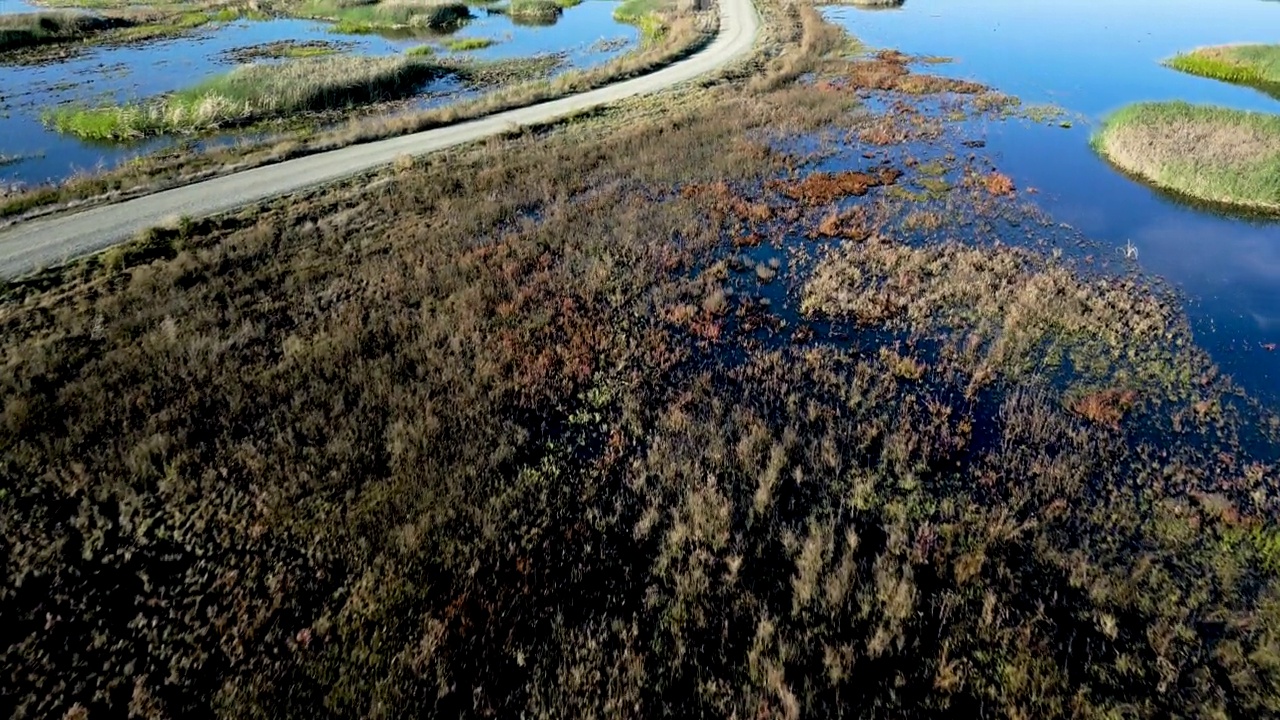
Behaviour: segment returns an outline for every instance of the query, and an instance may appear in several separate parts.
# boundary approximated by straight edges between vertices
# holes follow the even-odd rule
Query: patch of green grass
[[[243,64],[265,59],[300,59],[327,56],[339,53],[342,48],[340,44],[320,41],[278,41],[234,49],[224,54],[224,56],[238,63]]]
[[[406,55],[416,57],[434,56],[435,50],[431,45],[420,45],[407,49]]]
[[[667,32],[667,26],[661,14],[666,4],[663,0],[626,0],[614,10],[613,16],[615,21],[636,26],[640,30],[642,42],[647,45],[655,44],[661,41]]]
[[[378,58],[358,56],[301,59],[275,65],[247,65],[183,91],[145,103],[95,108],[58,108],[45,113],[44,122],[56,130],[88,139],[126,140],[173,132],[199,132],[221,127],[243,125],[292,113],[345,107],[404,96],[417,90],[424,82],[444,72],[440,68],[409,57]]]
[[[1120,168],[1156,186],[1207,202],[1268,213],[1280,213],[1280,116],[1178,102],[1138,103],[1124,108],[1107,119],[1093,141],[1096,150]]]
[[[445,42],[445,47],[449,50],[455,52],[463,52],[484,49],[496,44],[497,41],[491,38],[455,38]]]
[[[1186,53],[1181,53],[1166,61],[1166,65],[1179,71],[1232,83],[1254,86],[1274,93],[1280,91],[1280,45],[1251,44],[1247,45],[1230,45],[1199,48]]]
[[[385,30],[408,29],[421,29],[435,31],[443,31],[457,28],[472,17],[470,10],[462,2],[435,2],[428,0],[385,0],[381,2],[353,4],[328,0],[314,0],[292,12],[296,16],[334,21],[331,32],[346,34],[369,34]]]

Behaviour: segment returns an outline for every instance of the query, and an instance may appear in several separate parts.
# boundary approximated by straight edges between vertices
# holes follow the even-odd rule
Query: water
[[[987,151],[1020,187],[1038,188],[1037,202],[1059,220],[1118,248],[1130,241],[1138,248],[1141,267],[1174,283],[1188,296],[1188,310],[1197,338],[1219,365],[1251,393],[1272,402],[1280,401],[1280,351],[1268,352],[1263,346],[1280,341],[1280,223],[1273,220],[1249,220],[1191,206],[1122,175],[1096,156],[1088,145],[1092,124],[1129,102],[1178,99],[1248,110],[1280,112],[1280,102],[1262,92],[1168,70],[1159,61],[1198,46],[1237,42],[1275,42],[1280,22],[1280,3],[1258,0],[1094,0],[1084,3],[1029,3],[1024,0],[909,0],[900,10],[869,12],[848,8],[829,8],[825,14],[868,45],[954,58],[956,63],[931,67],[928,71],[981,81],[1030,103],[1053,103],[1091,120],[1070,129],[1015,121],[990,123],[986,128]]]
[[[0,155],[19,158],[0,165],[0,186],[60,181],[80,171],[108,168],[137,155],[174,144],[181,139],[163,138],[127,145],[88,142],[47,129],[40,120],[42,110],[56,105],[116,103],[142,99],[184,88],[236,66],[228,52],[263,43],[282,41],[324,41],[345,43],[347,52],[366,55],[394,55],[423,43],[436,44],[453,37],[488,37],[500,42],[488,48],[455,55],[485,60],[517,58],[549,53],[565,53],[567,62],[563,69],[590,67],[607,61],[633,48],[639,40],[637,28],[616,23],[611,16],[618,2],[594,0],[566,10],[559,22],[550,26],[519,26],[505,16],[475,10],[477,17],[452,35],[429,38],[388,38],[376,35],[339,35],[328,32],[328,23],[285,18],[259,22],[243,21],[200,29],[192,35],[127,46],[93,47],[59,62],[32,66],[0,65]],[[457,83],[447,78],[423,89],[433,105],[443,104],[465,92]],[[0,0],[0,12],[31,12],[31,8],[14,0]]]
[[[25,13],[38,11],[38,9],[31,5],[20,0],[0,0],[0,15],[6,14]]]

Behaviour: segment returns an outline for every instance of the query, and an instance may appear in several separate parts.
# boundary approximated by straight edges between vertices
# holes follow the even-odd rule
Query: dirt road
[[[0,232],[0,278],[12,278],[107,248],[135,236],[138,232],[183,216],[198,217],[224,212],[378,168],[403,155],[420,155],[481,139],[522,125],[541,123],[626,98],[667,89],[723,67],[751,50],[760,22],[751,0],[720,0],[720,27],[716,38],[697,54],[660,70],[591,91],[455,125],[298,158],[72,214],[20,223]]]

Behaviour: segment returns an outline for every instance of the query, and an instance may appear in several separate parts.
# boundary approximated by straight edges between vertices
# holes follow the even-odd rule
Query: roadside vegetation
[[[839,59],[850,43],[806,7],[768,7],[774,54],[758,56],[755,75],[422,159],[362,179],[220,218],[179,222],[95,257],[4,288],[0,298],[0,533],[3,562],[0,695],[16,717],[95,717],[125,708],[136,717],[369,717],[403,710],[443,717],[1264,717],[1280,713],[1280,504],[1276,457],[1280,419],[1252,411],[1200,350],[1167,290],[1074,263],[1034,236],[1058,227],[1020,206],[1017,187],[920,122],[919,102],[956,99],[943,80],[876,89],[872,67]],[[891,194],[919,176],[955,178],[944,217],[923,221],[935,205]],[[985,230],[998,224],[1026,233],[1018,248]],[[896,110],[881,116],[858,106],[865,94]],[[967,239],[939,244],[907,225]]]
[[[1241,44],[1199,48],[1190,52],[1178,54],[1166,62],[1169,66],[1180,71],[1233,83],[1251,86],[1280,96],[1280,45]]]
[[[411,57],[342,56],[299,59],[284,63],[246,65],[194,87],[148,103],[91,109],[57,108],[47,113],[45,121],[57,130],[88,139],[122,140],[176,132],[195,132],[240,125],[293,113],[353,106],[413,94],[425,82],[444,73],[440,67]]]
[[[1122,109],[1106,120],[1094,140],[1094,145],[1103,156],[1119,168],[1158,187],[1206,202],[1264,213],[1280,213],[1280,116],[1175,102],[1137,104]]]

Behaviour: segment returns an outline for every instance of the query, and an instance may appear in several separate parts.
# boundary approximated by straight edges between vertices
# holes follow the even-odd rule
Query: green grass
[[[444,44],[447,49],[454,52],[463,52],[484,49],[496,44],[497,41],[491,38],[455,38],[449,40]]]
[[[1280,213],[1280,116],[1175,102],[1138,103],[1125,108],[1107,119],[1093,141],[1096,150],[1118,167],[1158,187],[1211,203],[1267,213]]]
[[[666,25],[659,13],[664,5],[663,0],[627,0],[617,7],[613,14],[615,21],[636,26],[640,31],[643,44],[649,45],[660,42],[666,32]]]
[[[1253,86],[1274,92],[1280,91],[1280,45],[1251,44],[1247,45],[1230,45],[1201,48],[1177,55],[1165,62],[1168,66],[1182,72],[1238,84]]]
[[[411,48],[406,51],[406,55],[410,56],[419,57],[433,56],[435,53],[435,49],[429,45],[420,45]]]
[[[410,57],[388,58],[347,56],[302,59],[276,65],[247,65],[183,91],[148,102],[97,108],[56,108],[44,116],[46,124],[61,132],[88,139],[125,140],[176,132],[200,132],[228,126],[237,126],[299,112],[333,109],[404,96],[416,90],[423,82],[441,73],[440,68]]]
[[[524,24],[541,25],[554,24],[561,16],[564,8],[555,0],[512,0],[508,8],[508,16],[517,24]]]

